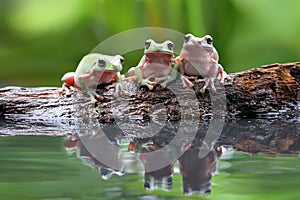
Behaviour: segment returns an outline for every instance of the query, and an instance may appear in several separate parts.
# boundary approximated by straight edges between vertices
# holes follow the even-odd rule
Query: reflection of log
[[[0,135],[32,134],[53,135],[64,135],[73,131],[81,123],[86,123],[86,119],[96,119],[102,123],[114,121],[115,118],[133,120],[139,123],[146,123],[150,121],[159,124],[166,120],[179,121],[182,117],[182,108],[195,106],[196,99],[189,99],[188,90],[180,89],[181,81],[177,81],[169,87],[179,88],[178,91],[167,89],[161,89],[159,86],[150,92],[144,88],[137,90],[119,98],[114,98],[111,94],[111,90],[102,94],[105,98],[103,102],[98,103],[96,107],[90,104],[88,98],[77,92],[73,92],[72,96],[68,97],[58,92],[58,88],[29,88],[7,87],[0,89]],[[235,122],[227,122],[222,134],[225,137],[227,133],[233,137],[235,130],[248,130],[254,134],[252,129],[247,129],[245,124],[241,126],[238,121],[240,117],[272,119],[276,118],[287,119],[293,124],[297,120],[299,112],[300,88],[299,90],[300,78],[300,63],[288,63],[284,64],[274,64],[231,75],[232,81],[225,83],[225,87],[227,107],[227,119],[234,118]],[[208,91],[204,94],[198,93],[199,89],[203,83],[195,84],[196,96],[199,100],[199,110],[191,110],[184,113],[185,117],[192,116],[196,116],[204,121],[203,126],[201,121],[199,130],[206,128],[211,113],[210,96]],[[230,139],[224,138],[222,143],[226,144],[235,143],[238,136]],[[125,89],[131,89],[135,87],[132,82],[125,82]],[[282,147],[288,145],[288,141],[278,141]],[[249,140],[243,140],[243,145],[254,144]],[[271,134],[270,128],[266,122],[265,127],[265,131],[269,130],[267,134]],[[181,103],[177,97],[177,93],[182,96]],[[218,92],[215,97],[221,96],[224,93]],[[293,137],[297,136],[297,123],[295,129],[296,133]],[[103,87],[100,92],[106,91]],[[219,86],[219,91],[223,90]]]

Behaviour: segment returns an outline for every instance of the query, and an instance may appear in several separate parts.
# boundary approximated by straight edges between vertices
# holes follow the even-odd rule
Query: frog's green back
[[[104,55],[96,53],[91,53],[93,54],[89,54],[83,57],[78,66],[75,72],[75,74],[77,77],[82,74],[89,71],[94,65],[96,62],[97,64],[98,59],[102,57]]]

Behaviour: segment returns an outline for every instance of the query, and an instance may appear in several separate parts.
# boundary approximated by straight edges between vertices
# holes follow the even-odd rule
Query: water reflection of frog
[[[160,147],[154,143],[150,138],[147,143],[144,138],[142,144],[137,140],[131,142],[128,147],[132,152],[140,152],[140,159],[144,165],[145,173],[145,178],[144,187],[148,190],[153,190],[157,189],[170,190],[173,184],[173,177],[174,167],[173,162],[175,161],[174,152],[182,152],[182,155],[178,158],[181,176],[182,174],[183,191],[185,195],[191,195],[199,193],[206,194],[211,193],[212,177],[217,169],[217,158],[221,156],[222,153],[221,148],[211,148],[209,152],[202,158],[199,158],[201,145],[188,145],[184,142],[174,146],[172,144],[172,151],[160,151],[162,147]],[[153,168],[157,167],[157,163],[163,162],[165,160],[174,160],[163,167],[158,169],[153,170]],[[161,153],[154,153],[159,151]]]
[[[201,76],[204,78],[197,82],[203,81],[205,82],[204,86],[200,90],[201,93],[205,92],[205,90],[209,85],[214,93],[216,90],[214,84],[214,80],[216,79],[223,83],[225,79],[229,79],[228,75],[224,70],[222,66],[218,63],[219,57],[217,50],[213,47],[213,39],[211,36],[207,35],[202,38],[198,38],[191,34],[187,34],[184,38],[184,43],[180,55],[176,60],[180,60],[182,65],[180,70],[183,75],[194,76]],[[183,80],[190,86],[194,85],[187,79]]]
[[[102,178],[105,180],[109,179],[113,174],[119,175],[119,176],[124,174],[123,170],[123,165],[124,163],[119,160],[120,148],[121,130],[117,127],[109,125],[105,125],[103,128],[104,135],[96,130],[91,130],[90,134],[85,133],[79,137],[78,135],[70,135],[66,138],[65,143],[65,147],[67,151],[71,155],[76,152],[76,156],[81,159],[84,164],[96,169],[97,169]]]
[[[161,153],[155,154],[151,156],[150,152],[154,152],[160,149],[157,145],[153,144],[146,144],[141,150],[140,159],[142,162],[144,166],[145,172],[144,187],[148,190],[161,189],[168,191],[172,189],[173,185],[173,175],[174,169],[173,162],[171,162],[167,165],[161,168],[154,170],[152,169],[153,165],[152,164],[160,161],[161,160],[169,160],[170,155],[166,153]]]
[[[179,159],[180,172],[182,176],[183,187],[185,195],[190,195],[198,193],[211,194],[211,184],[212,184],[211,180],[213,175],[217,169],[217,157],[220,157],[220,152],[216,152],[213,148],[204,158],[199,158],[200,146],[190,146],[183,154]]]
[[[93,54],[89,54],[82,59],[79,64],[75,72],[68,72],[62,77],[63,87],[68,92],[68,88],[75,86],[81,89],[87,93],[90,97],[93,103],[94,102],[98,101],[94,98],[96,97],[101,100],[104,98],[96,93],[96,88],[92,87],[101,84],[105,84],[112,83],[116,82],[116,89],[115,93],[119,93],[122,88],[122,81],[120,73],[122,69],[122,63],[124,62],[124,58],[121,55],[111,56],[94,53]]]
[[[157,43],[151,39],[148,39],[145,43],[144,55],[137,66],[130,69],[128,73],[130,77],[135,77],[139,85],[146,86],[151,90],[159,81],[163,81],[160,86],[164,87],[170,82],[176,79],[177,73],[177,69],[172,69],[178,67],[174,65],[174,57],[173,50],[174,46],[173,42],[168,40],[162,43]],[[155,81],[151,81],[152,78]]]

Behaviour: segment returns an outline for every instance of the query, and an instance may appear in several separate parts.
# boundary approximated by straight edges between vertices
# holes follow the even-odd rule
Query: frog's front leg
[[[206,88],[210,85],[212,92],[216,92],[216,89],[214,85],[214,79],[216,78],[208,77],[203,79],[199,79],[195,82],[205,82],[204,86],[200,89],[200,92],[203,93],[205,92]]]
[[[127,92],[123,89],[123,79],[124,79],[119,71],[117,74],[117,80],[119,80],[115,83],[115,87],[114,96],[116,97],[120,95],[118,94],[123,94]]]
[[[99,101],[97,100],[98,98],[101,102],[104,99],[103,96],[97,94],[96,91],[97,90],[92,90],[87,86],[86,81],[84,78],[85,77],[78,77],[79,84],[81,89],[89,95],[91,99],[91,103],[95,103]],[[94,97],[97,97],[97,99],[96,98]]]
[[[168,83],[174,80],[176,79],[174,79],[170,76],[166,76],[164,77],[156,77],[155,80],[156,83],[163,81],[164,82],[160,83],[160,86],[163,88],[165,88]]]
[[[185,73],[186,61],[185,63],[184,59],[179,56],[180,57],[176,58],[176,64],[178,67],[178,71],[182,72],[181,73],[181,78],[180,76],[183,86],[186,87],[192,87],[195,85],[184,75]]]
[[[221,66],[223,65],[218,64],[218,71],[217,78],[215,79],[220,80],[220,83],[223,84],[225,79],[228,80],[230,80],[230,78],[224,70],[225,69]]]
[[[153,77],[149,77],[144,79],[143,77],[142,70],[138,67],[135,68],[135,73],[137,80],[138,84],[142,86],[147,86],[149,90],[153,90],[153,89],[156,84],[156,82],[153,82],[148,79],[148,78],[152,78]]]
[[[59,93],[61,93],[65,92],[65,95],[68,97],[70,97],[72,93],[73,92],[70,92],[75,90],[73,86],[67,86],[66,84],[62,84],[62,86],[59,90]]]

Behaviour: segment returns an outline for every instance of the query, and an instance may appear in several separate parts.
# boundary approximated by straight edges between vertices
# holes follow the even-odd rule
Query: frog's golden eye
[[[106,65],[106,61],[102,59],[99,59],[98,62],[98,66],[103,67]]]
[[[174,44],[171,42],[170,41],[167,45],[167,46],[169,50],[173,50]]]
[[[151,43],[150,39],[149,41],[148,39],[145,43],[145,48],[148,49],[150,47]]]
[[[207,44],[212,44],[213,42],[213,38],[211,36],[207,36],[206,39]]]
[[[121,64],[125,63],[124,62],[124,58],[122,56],[120,59]]]

